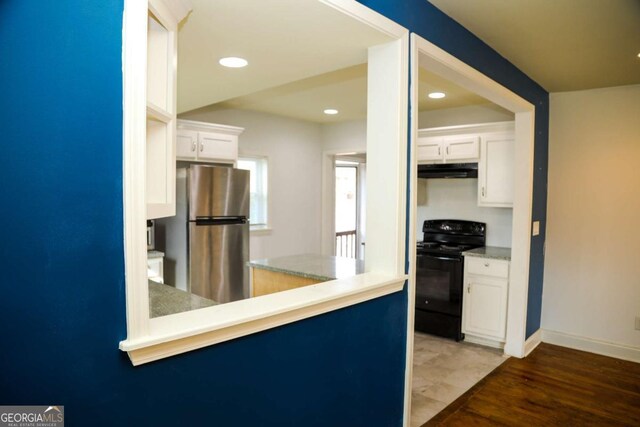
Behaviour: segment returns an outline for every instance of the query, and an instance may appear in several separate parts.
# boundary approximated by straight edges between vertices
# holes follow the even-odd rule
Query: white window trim
[[[266,296],[153,319],[149,317],[149,299],[146,273],[145,188],[146,52],[147,1],[125,0],[123,25],[123,171],[127,337],[120,345],[120,350],[127,351],[133,364],[138,365],[271,328],[386,295],[402,290],[408,277],[404,272],[405,258],[406,200],[408,85],[408,31],[394,22],[353,0],[318,0],[390,36],[397,41],[369,49],[377,57],[375,72],[377,81],[390,81],[395,84],[376,88],[386,96],[384,105],[370,103],[371,116],[368,120],[369,141],[379,153],[369,150],[371,164],[385,165],[384,172],[370,184],[384,187],[378,197],[369,197],[371,211],[379,213],[380,218],[370,226],[371,246],[367,249],[366,274]],[[171,11],[180,10],[187,0],[167,0],[178,5]],[[399,203],[387,203],[391,197]],[[376,217],[370,214],[368,221]],[[384,126],[378,126],[382,119]]]
[[[238,154],[238,160],[247,159],[257,159],[266,160],[267,164],[267,224],[250,225],[250,235],[264,235],[269,234],[273,231],[272,224],[272,195],[271,190],[272,174],[269,156],[244,152]]]

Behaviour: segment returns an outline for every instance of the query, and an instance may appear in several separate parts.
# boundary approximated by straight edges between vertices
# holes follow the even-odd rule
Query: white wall
[[[478,207],[477,202],[477,191],[478,183],[477,179],[418,179],[418,204],[417,211],[418,227],[416,227],[417,238],[420,242],[423,238],[422,229],[423,221],[429,219],[455,219],[482,222],[487,223],[487,231],[486,242],[487,246],[511,247],[512,227],[512,209],[504,208]]]
[[[268,156],[269,165],[269,195],[271,207],[269,214],[269,223],[272,228],[270,232],[252,232],[250,240],[250,259],[256,259],[306,253],[320,253],[321,197],[321,125],[264,113],[239,110],[198,110],[194,112],[181,115],[180,118],[244,127],[245,131],[240,135],[239,144],[240,155],[247,154]]]
[[[640,331],[634,329],[634,319],[640,312],[640,186],[640,85],[623,87],[550,94],[550,133],[549,186],[545,269],[542,318],[542,329],[628,346],[640,351]]]
[[[514,120],[514,114],[494,104],[484,104],[438,110],[423,111],[419,113],[418,122],[420,129],[425,128],[470,124],[506,121],[510,121]]]
[[[477,207],[477,179],[461,179],[445,180],[435,179],[418,181],[418,209],[417,214],[418,224],[416,231],[418,240],[422,240],[422,222],[426,219],[460,219],[487,223],[487,246],[511,247],[512,227],[512,209]],[[463,124],[486,123],[500,121],[509,121],[515,119],[512,113],[491,104],[486,104],[440,110],[424,111],[419,114],[419,126],[429,122],[430,127],[450,126]],[[336,150],[352,151],[353,150],[366,150],[366,124],[364,120],[322,125],[322,138],[323,150],[329,151]]]
[[[322,125],[321,137],[323,150],[328,151],[341,150],[348,151],[366,152],[366,120],[361,120]]]

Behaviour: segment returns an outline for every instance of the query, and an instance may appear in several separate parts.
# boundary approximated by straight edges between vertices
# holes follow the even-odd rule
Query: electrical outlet
[[[636,316],[635,319],[635,328],[636,330],[640,330],[640,316]]]
[[[534,221],[533,224],[532,231],[532,235],[535,236],[539,235],[540,233],[540,222],[538,221]]]

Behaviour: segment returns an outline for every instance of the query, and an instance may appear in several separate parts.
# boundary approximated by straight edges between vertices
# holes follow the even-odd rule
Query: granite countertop
[[[160,251],[154,250],[149,250],[147,253],[147,257],[148,259],[159,258],[164,257],[164,253]]]
[[[151,319],[153,318],[212,306],[217,304],[216,302],[176,288],[168,285],[159,283],[149,280],[149,306]]]
[[[462,255],[467,256],[505,260],[511,260],[511,248],[497,247],[486,246],[484,247],[477,248],[463,252]]]
[[[288,274],[323,281],[328,281],[353,276],[364,273],[364,261],[355,259],[313,254],[304,254],[274,258],[254,260],[247,263],[250,267]]]

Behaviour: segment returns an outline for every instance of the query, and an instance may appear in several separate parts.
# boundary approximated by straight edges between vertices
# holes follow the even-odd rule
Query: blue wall
[[[122,220],[122,127],[121,34],[123,0],[85,1],[3,0],[0,4],[0,103],[2,138],[0,153],[1,238],[2,292],[0,320],[3,347],[0,353],[0,404],[64,404],[69,425],[204,425],[373,425],[396,426],[401,425],[405,351],[406,294],[399,293],[265,332],[136,368],[116,346],[126,336]],[[483,71],[501,81],[516,85],[519,92],[547,103],[545,93],[461,28],[423,1],[407,2],[372,2],[374,7],[447,48],[453,48],[464,59],[484,66]],[[546,175],[543,168],[536,180],[536,210],[545,212],[540,188]],[[541,117],[539,127],[546,138],[546,118]],[[534,255],[532,270],[540,262]]]
[[[532,236],[526,334],[527,338],[540,328],[544,258],[543,248],[546,225],[548,143],[549,95],[545,90],[470,32],[425,0],[357,0],[361,3],[393,20],[475,68],[536,106],[535,131],[533,209],[532,214],[534,220],[540,220],[540,236]]]

